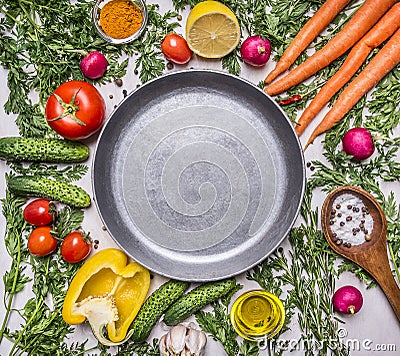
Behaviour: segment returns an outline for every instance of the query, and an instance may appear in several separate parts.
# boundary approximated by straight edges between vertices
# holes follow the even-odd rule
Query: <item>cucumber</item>
[[[59,139],[39,138],[6,137],[5,137],[0,138],[0,158],[12,161],[43,162],[52,163],[72,163],[85,161],[89,155],[89,150],[87,146],[82,143]]]
[[[10,178],[7,183],[8,187],[14,194],[24,196],[36,196],[51,199],[78,208],[84,208],[89,206],[91,202],[90,197],[83,189],[77,186],[53,180],[40,177],[24,176],[15,176]]]
[[[154,326],[168,307],[174,303],[184,292],[189,286],[188,282],[170,280],[162,285],[148,297],[140,309],[131,326],[133,333],[131,337],[134,342],[142,342],[146,340],[150,334],[151,331]]]
[[[196,312],[215,300],[216,300],[230,292],[236,285],[236,280],[233,278],[230,279],[202,284],[180,298],[172,305],[168,308],[164,315],[164,322],[170,326],[176,325],[183,321]]]

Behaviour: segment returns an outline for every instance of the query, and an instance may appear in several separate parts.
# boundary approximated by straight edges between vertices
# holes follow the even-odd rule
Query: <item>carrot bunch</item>
[[[296,132],[300,135],[323,107],[353,76],[364,62],[372,50],[389,38],[391,38],[365,68],[346,88],[336,101],[332,108],[313,132],[305,148],[320,134],[330,129],[345,116],[363,95],[367,92],[400,62],[400,3],[396,0],[366,0],[360,8],[337,35],[318,51],[284,77],[265,87],[265,92],[270,95],[277,95],[300,83],[328,65],[336,59],[352,48],[341,68],[322,88],[304,112],[298,121]],[[350,1],[342,0],[327,0],[308,22],[295,38],[282,56],[275,68],[265,79],[266,84],[270,83],[280,74],[287,70],[302,52],[346,5]]]

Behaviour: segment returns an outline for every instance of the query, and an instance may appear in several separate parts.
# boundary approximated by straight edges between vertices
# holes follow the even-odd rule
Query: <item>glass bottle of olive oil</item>
[[[276,335],[282,327],[285,319],[285,312],[282,302],[274,295],[263,290],[252,290],[240,295],[233,305],[230,314],[231,323],[239,335],[246,339],[253,341],[257,341],[261,339],[270,338]]]

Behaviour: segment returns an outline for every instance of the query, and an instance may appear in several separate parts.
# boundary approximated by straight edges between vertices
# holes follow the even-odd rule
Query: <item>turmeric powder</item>
[[[137,5],[131,0],[113,0],[105,4],[100,13],[100,25],[105,34],[116,39],[123,39],[132,36],[140,27],[143,21],[143,16],[141,11]]]

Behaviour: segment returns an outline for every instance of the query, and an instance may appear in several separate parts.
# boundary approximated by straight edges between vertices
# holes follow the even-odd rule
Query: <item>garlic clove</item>
[[[187,332],[186,341],[186,346],[189,351],[191,352],[187,355],[191,355],[198,356],[204,355],[205,345],[206,347],[207,339],[205,333],[199,330],[188,328]]]
[[[166,334],[162,336],[159,343],[160,355],[161,356],[168,356],[170,355],[167,349],[166,339],[167,335]]]
[[[175,326],[167,333],[166,340],[167,350],[173,353],[174,354],[179,354],[185,349],[186,337],[186,330],[187,330],[185,326],[181,324],[179,324]]]

